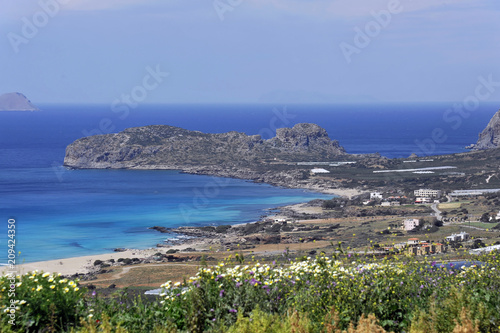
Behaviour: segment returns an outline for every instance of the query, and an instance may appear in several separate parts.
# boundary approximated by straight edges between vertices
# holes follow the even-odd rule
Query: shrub
[[[319,331],[329,308],[338,309],[338,329],[354,330],[350,323],[368,319],[371,313],[375,316],[384,330],[398,332],[408,329],[413,319],[419,320],[419,311],[423,311],[421,318],[431,317],[438,332],[451,332],[456,325],[454,319],[459,320],[462,305],[468,305],[473,319],[479,319],[485,322],[484,331],[498,332],[493,323],[498,323],[500,315],[497,308],[500,303],[500,296],[494,292],[500,285],[498,270],[498,260],[493,254],[484,258],[490,266],[463,268],[458,272],[406,257],[367,262],[367,257],[357,259],[353,257],[342,260],[319,256],[315,259],[304,258],[287,266],[258,264],[230,267],[223,263],[216,267],[200,269],[199,273],[184,284],[173,285],[169,282],[163,285],[165,305],[170,311],[182,312],[195,294],[199,308],[212,309],[198,315],[199,323],[204,322],[207,329],[213,320],[230,325],[238,321],[238,316],[248,317],[256,307],[269,314],[284,314],[290,307],[307,316]],[[183,322],[178,328],[188,329],[187,323]]]
[[[66,330],[78,324],[85,311],[84,296],[86,289],[78,287],[78,280],[69,280],[59,275],[35,271],[35,272],[13,277],[6,276],[0,277],[0,285],[1,289],[0,298],[0,305],[4,315],[1,316],[1,322],[3,326],[7,326],[9,318],[6,314],[9,313],[15,314],[15,327],[14,331],[27,332],[36,332],[42,329],[51,329],[54,331]],[[15,305],[14,309],[10,308],[13,300]],[[9,291],[15,290],[15,296]],[[15,289],[11,288],[15,283]]]
[[[414,257],[398,256],[379,259],[368,256],[334,253],[331,258],[322,254],[314,258],[306,257],[283,264],[244,263],[244,258],[239,257],[239,265],[230,258],[214,267],[201,267],[196,275],[182,282],[168,282],[162,285],[162,293],[157,301],[145,302],[141,298],[129,299],[125,293],[110,299],[100,299],[98,295],[86,298],[75,283],[54,275],[34,273],[17,278],[24,303],[17,304],[21,326],[15,328],[20,332],[53,331],[68,331],[74,327],[74,332],[118,332],[122,333],[145,332],[300,332],[336,333],[387,332],[439,333],[500,332],[500,261],[499,254],[494,252],[474,259],[484,263],[480,266],[470,265],[452,269],[438,265],[434,262],[418,261]],[[1,281],[3,310],[7,311],[10,283],[5,276]],[[9,332],[7,316],[2,316],[2,332]]]

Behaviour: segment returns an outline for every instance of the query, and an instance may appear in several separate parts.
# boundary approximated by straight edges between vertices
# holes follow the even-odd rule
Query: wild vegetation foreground
[[[255,261],[247,262],[239,253],[211,267],[203,266],[196,275],[182,282],[166,282],[159,297],[151,302],[138,298],[130,299],[124,294],[114,298],[105,298],[78,285],[78,281],[70,280],[57,274],[34,272],[14,277],[3,276],[0,280],[1,296],[0,300],[2,332],[344,332],[500,332],[500,255],[493,252],[458,264],[421,261],[404,255],[376,258],[334,252],[330,257],[322,254],[314,258],[301,258],[292,261],[284,256],[282,261],[264,264]]]

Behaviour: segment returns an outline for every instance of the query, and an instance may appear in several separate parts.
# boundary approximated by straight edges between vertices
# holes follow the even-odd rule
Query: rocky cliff
[[[474,149],[478,150],[494,148],[500,148],[500,109],[492,118],[485,129],[479,134],[479,138],[477,142],[474,146]]]
[[[30,102],[23,94],[19,93],[9,93],[0,95],[0,111],[39,111],[39,109]]]
[[[194,167],[221,167],[225,168],[238,167],[254,167],[264,162],[283,161],[291,162],[296,161],[311,161],[326,160],[346,154],[344,150],[335,140],[331,140],[324,129],[315,124],[302,123],[290,128],[278,129],[276,137],[264,141],[259,135],[247,135],[243,133],[235,132],[216,134],[209,134],[196,131],[190,131],[177,127],[162,125],[157,125],[127,129],[117,134],[100,135],[79,139],[67,147],[64,165],[73,168],[90,168],[101,169],[105,168],[156,169],[188,169]]]

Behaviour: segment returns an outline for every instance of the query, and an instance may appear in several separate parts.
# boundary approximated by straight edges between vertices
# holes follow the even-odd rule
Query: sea
[[[422,156],[464,152],[466,146],[477,141],[478,133],[482,131],[499,107],[498,103],[484,103],[469,110],[455,107],[460,103],[442,103],[317,105],[142,105],[117,108],[111,105],[65,105],[57,104],[39,105],[40,112],[0,112],[0,239],[0,263],[6,263],[9,255],[8,239],[15,238],[16,263],[31,262],[105,253],[117,248],[149,248],[178,236],[171,234],[163,234],[147,228],[154,226],[170,227],[233,224],[256,221],[275,207],[318,199],[326,199],[332,196],[298,189],[286,189],[244,180],[185,174],[175,170],[161,171],[147,170],[70,170],[63,167],[66,146],[77,139],[89,135],[115,133],[130,127],[163,124],[210,133],[237,131],[251,135],[259,134],[266,140],[275,135],[276,129],[304,122],[315,123],[326,129],[332,139],[338,140],[349,154],[377,153],[390,158],[408,157],[412,153]],[[15,233],[7,231],[11,224],[15,224]]]

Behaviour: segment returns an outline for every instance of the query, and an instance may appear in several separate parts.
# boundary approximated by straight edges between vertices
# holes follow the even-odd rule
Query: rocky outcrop
[[[333,141],[330,139],[326,130],[315,124],[305,123],[300,123],[291,128],[281,128],[276,130],[276,137],[270,139],[267,143],[273,147],[289,153],[296,153],[307,152],[326,155],[335,155],[344,151],[337,141]]]
[[[0,111],[39,111],[39,109],[30,102],[23,94],[14,92],[16,93],[9,93],[0,95]]]
[[[492,118],[485,129],[479,134],[479,138],[477,142],[473,148],[476,150],[480,150],[494,148],[500,148],[500,109]]]
[[[325,160],[346,154],[344,150],[336,141],[330,139],[326,131],[318,125],[303,123],[290,128],[278,129],[276,137],[265,141],[258,135],[248,135],[237,132],[210,134],[164,125],[157,125],[127,129],[117,134],[99,135],[80,139],[67,146],[64,165],[73,168],[90,168],[101,169],[105,168],[152,169],[176,169],[223,168],[227,170],[231,168],[240,168],[252,166],[252,171],[256,171],[255,166],[265,162],[282,161],[290,162],[297,161],[310,161]]]

